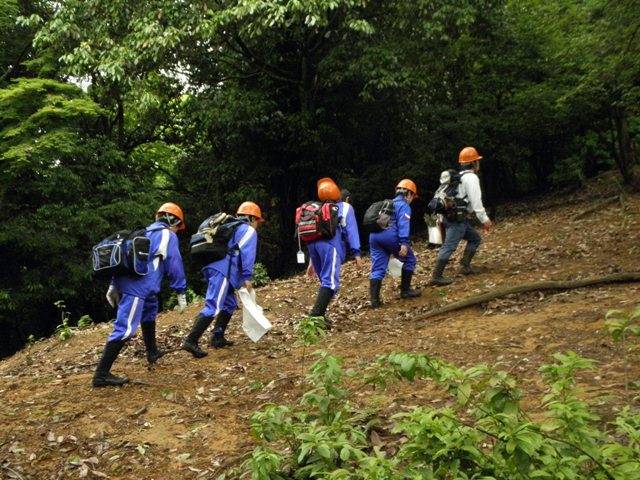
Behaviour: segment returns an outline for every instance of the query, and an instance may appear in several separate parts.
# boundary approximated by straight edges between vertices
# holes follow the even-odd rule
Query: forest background
[[[499,221],[499,204],[534,193],[580,187],[583,181],[604,170],[617,169],[624,188],[640,187],[640,10],[632,0],[387,0],[237,0],[228,2],[161,0],[0,0],[0,299],[0,358],[10,355],[32,338],[50,335],[64,313],[75,323],[84,314],[99,322],[114,316],[104,300],[106,283],[92,278],[89,256],[91,246],[113,231],[149,224],[155,209],[166,200],[178,203],[186,213],[187,233],[180,238],[184,246],[202,219],[219,210],[232,212],[244,199],[258,202],[269,221],[261,228],[258,258],[273,278],[295,271],[294,211],[301,202],[314,197],[316,179],[329,175],[352,192],[358,220],[370,202],[391,196],[397,180],[413,178],[424,199],[413,204],[413,232],[423,229],[422,213],[442,169],[455,166],[459,149],[472,144],[483,154],[482,173],[485,201]],[[184,254],[191,292],[202,293],[200,274]]]

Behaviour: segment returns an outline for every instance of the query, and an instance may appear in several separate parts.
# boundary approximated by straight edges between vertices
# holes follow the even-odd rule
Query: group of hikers
[[[146,276],[113,276],[106,295],[107,301],[117,312],[113,330],[107,340],[92,381],[94,387],[119,386],[127,383],[128,379],[113,375],[110,370],[121,350],[141,326],[147,361],[153,364],[167,352],[158,348],[156,341],[156,319],[158,312],[158,297],[163,277],[168,277],[170,287],[177,292],[178,312],[184,312],[186,305],[186,281],[182,259],[178,246],[177,232],[186,228],[182,209],[174,203],[165,203],[155,212],[155,221],[145,229],[145,236],[150,239],[149,272]],[[238,308],[236,291],[243,287],[252,292],[253,269],[256,257],[259,226],[264,220],[260,206],[248,200],[237,208],[236,217],[241,221],[229,240],[227,256],[203,266],[202,272],[207,281],[205,303],[195,319],[191,330],[182,343],[182,348],[197,358],[205,357],[208,352],[200,348],[199,340],[214,322],[209,343],[212,348],[224,348],[234,344],[224,336],[233,312]],[[362,264],[358,228],[348,191],[340,189],[332,179],[325,177],[317,182],[318,201],[332,201],[337,207],[338,222],[335,234],[330,238],[320,238],[308,244],[309,264],[308,272],[317,275],[320,285],[309,316],[323,317],[326,328],[331,329],[332,323],[326,314],[329,303],[339,290],[341,265],[352,255],[358,269]],[[370,234],[369,241],[372,266],[370,276],[370,306],[377,309],[383,304],[380,293],[391,256],[402,262],[400,295],[403,299],[421,296],[421,291],[410,286],[417,261],[409,242],[410,235],[411,203],[418,198],[418,190],[413,180],[403,178],[396,186],[388,228]],[[461,241],[466,240],[460,272],[464,274],[473,273],[471,261],[481,242],[481,236],[470,224],[466,214],[442,219],[446,234],[436,260],[431,279],[431,285],[445,286],[453,281],[443,276],[448,262]],[[482,158],[474,147],[466,147],[459,152],[460,181],[456,196],[469,214],[474,213],[487,233],[493,226],[483,206],[478,172]]]

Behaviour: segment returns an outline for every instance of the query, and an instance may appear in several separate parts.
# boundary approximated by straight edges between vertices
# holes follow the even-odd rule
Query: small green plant
[[[69,325],[69,319],[64,317],[63,323],[58,325],[54,331],[54,335],[58,337],[61,340],[67,340],[75,335],[75,329]]]
[[[72,326],[69,312],[66,311],[66,306],[63,300],[59,300],[53,303],[60,311],[61,319],[61,323],[57,325],[54,331],[54,335],[58,337],[61,340],[66,340],[74,336],[77,330],[80,329],[86,328],[94,324],[92,318],[88,315],[81,316],[77,323],[77,327]]]
[[[326,334],[325,321],[324,317],[307,317],[294,327],[298,334],[297,344],[301,344],[303,348],[302,352],[301,369],[301,376],[304,376],[305,363],[306,359],[306,352],[308,347],[318,344]]]
[[[55,328],[54,335],[63,341],[68,339],[75,335],[75,328],[70,325],[70,321],[69,314],[66,310],[66,306],[63,300],[59,300],[53,303],[60,311],[61,319],[61,323]]]
[[[256,287],[260,287],[266,285],[270,280],[267,269],[262,263],[256,262],[254,265],[253,271],[252,284]]]
[[[94,323],[92,319],[89,315],[84,315],[79,319],[77,324],[79,329],[82,329],[87,328],[94,325]]]
[[[605,325],[607,330],[615,341],[620,343],[620,348],[623,359],[625,384],[625,394],[628,395],[629,383],[629,358],[637,346],[629,345],[628,339],[630,334],[637,337],[640,336],[640,307],[637,307],[629,313],[621,310],[612,310],[608,311],[605,317]]]

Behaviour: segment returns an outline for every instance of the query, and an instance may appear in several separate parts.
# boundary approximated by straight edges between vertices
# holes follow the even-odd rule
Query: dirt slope
[[[197,361],[178,348],[201,305],[191,305],[185,314],[167,313],[158,317],[159,346],[175,350],[153,367],[146,364],[141,337],[135,338],[114,365],[114,373],[128,376],[133,382],[123,388],[93,389],[89,382],[111,327],[102,325],[83,330],[65,342],[54,338],[39,342],[0,363],[0,479],[124,478],[165,479],[215,478],[227,466],[236,464],[253,445],[248,429],[250,415],[264,402],[291,403],[301,392],[299,381],[303,372],[302,353],[294,344],[294,325],[304,317],[314,299],[316,284],[302,276],[272,283],[258,290],[258,299],[275,328],[256,345],[243,334],[238,313],[233,317],[228,336],[238,344]],[[475,263],[485,271],[470,277],[456,276],[453,261],[446,274],[454,274],[455,284],[445,288],[428,287],[429,273],[437,252],[420,239],[413,244],[420,261],[415,283],[425,289],[421,298],[403,301],[398,298],[398,283],[387,277],[383,287],[384,308],[373,311],[368,308],[368,260],[359,272],[350,261],[344,268],[342,292],[328,310],[336,326],[323,345],[346,358],[349,367],[395,349],[429,354],[463,367],[481,362],[498,365],[520,379],[525,403],[535,410],[542,394],[537,369],[555,353],[570,350],[598,361],[600,370],[582,377],[587,397],[609,396],[596,404],[604,418],[623,403],[624,385],[621,354],[603,329],[605,313],[610,309],[630,309],[640,301],[640,283],[615,284],[556,292],[535,292],[511,296],[425,320],[419,320],[420,315],[441,305],[498,288],[543,280],[566,280],[598,276],[623,271],[639,271],[640,195],[626,196],[624,202],[612,201],[583,216],[574,218],[593,204],[593,198],[608,198],[616,194],[614,178],[610,173],[591,183],[585,191],[502,208],[495,231],[486,236]],[[384,399],[392,407],[439,403],[426,388],[412,386],[390,391]],[[639,379],[640,365],[632,364],[632,379]]]

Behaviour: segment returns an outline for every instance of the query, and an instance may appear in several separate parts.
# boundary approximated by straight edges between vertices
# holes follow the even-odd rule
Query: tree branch
[[[565,281],[543,281],[525,284],[496,290],[464,299],[427,312],[425,314],[417,316],[414,320],[421,321],[442,314],[472,306],[512,294],[544,290],[562,290],[573,289],[608,283],[615,283],[640,282],[640,272],[622,272],[614,274],[591,278]]]

